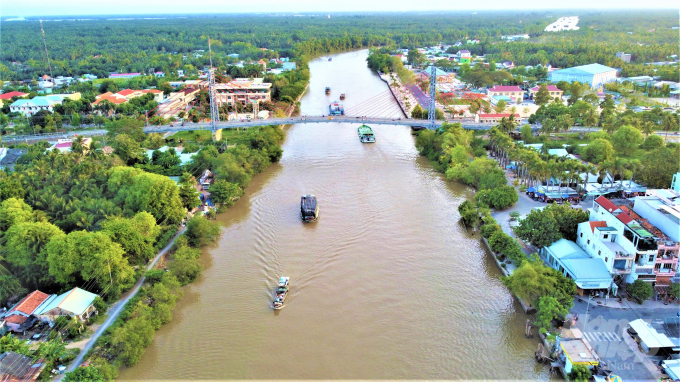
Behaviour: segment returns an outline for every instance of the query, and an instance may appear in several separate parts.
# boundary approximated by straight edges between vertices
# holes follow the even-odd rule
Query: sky
[[[12,16],[108,15],[112,14],[121,15],[215,13],[305,12],[374,12],[407,11],[506,10],[578,9],[605,9],[614,10],[638,8],[651,9],[673,9],[678,12],[678,0],[653,0],[642,3],[638,0],[575,0],[554,2],[533,0],[489,0],[474,2],[459,0],[450,0],[427,2],[408,0],[322,0],[258,0],[254,1],[230,0],[119,0],[112,1],[79,0],[22,0],[18,1],[1,1],[0,14],[4,18]]]

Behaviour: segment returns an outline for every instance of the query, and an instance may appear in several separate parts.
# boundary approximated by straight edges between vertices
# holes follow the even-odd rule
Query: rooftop
[[[30,315],[50,296],[46,294],[37,290],[36,290],[25,297],[11,309],[8,313],[8,315],[14,312],[18,312],[23,313],[27,315]]]
[[[612,213],[620,208],[617,206],[604,196],[600,196],[594,201],[611,213]]]
[[[552,91],[555,92],[555,91],[559,92],[563,91],[560,89],[556,87],[558,86],[552,85],[548,85],[546,86],[548,91]],[[530,89],[530,90],[535,92],[539,91],[540,87],[538,86],[536,86]]]
[[[583,75],[594,75],[611,71],[615,71],[617,69],[612,68],[596,63],[592,64],[584,65],[570,68],[561,69],[551,73],[566,74],[564,73]]]
[[[489,92],[523,92],[523,90],[517,86],[501,86],[497,85],[490,89],[489,88]]]
[[[0,94],[0,99],[10,99],[15,96],[19,97],[23,97],[28,95],[28,93],[24,93],[16,91],[13,91],[11,92]]]
[[[77,315],[84,313],[87,308],[91,305],[97,295],[76,287],[73,289],[60,295],[52,295],[46,303],[40,310],[36,312],[36,315],[40,315],[58,307],[59,308]]]
[[[588,346],[584,343],[582,339],[574,339],[576,340],[565,341],[560,341],[560,346],[563,350],[565,354],[570,360],[572,364],[585,363],[595,365],[599,364],[595,356]]]

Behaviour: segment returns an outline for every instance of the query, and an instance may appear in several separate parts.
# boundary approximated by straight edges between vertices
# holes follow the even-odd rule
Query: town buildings
[[[142,96],[148,94],[153,94],[155,101],[160,103],[163,99],[164,95],[162,91],[155,89],[135,90],[129,89],[125,89],[115,93],[107,92],[96,96],[96,100],[92,104],[92,106],[96,106],[105,100],[114,104],[119,104],[124,103],[134,98]]]
[[[458,52],[459,62],[460,63],[468,63],[468,65],[471,61],[471,54],[469,50],[461,50]]]
[[[4,353],[0,354],[0,381],[5,382],[31,382],[35,381],[46,366],[45,359],[36,359],[11,351],[9,351]]]
[[[630,63],[632,56],[629,52],[628,54],[621,51],[620,51],[615,54],[616,57],[621,58],[624,62],[629,63]]]
[[[508,118],[512,115],[508,113],[499,113],[493,114],[479,113],[475,115],[475,122],[480,123],[496,123],[500,122],[502,118]],[[514,117],[517,124],[520,120],[520,114],[514,114]]]
[[[48,150],[52,150],[56,149],[63,153],[67,152],[71,152],[71,148],[72,144],[75,139],[58,139],[57,142],[52,145]],[[82,145],[88,150],[92,142],[92,138],[87,137],[82,140]]]
[[[558,88],[554,85],[548,85],[546,86],[551,98],[554,100],[560,100],[563,95],[564,91]],[[530,97],[532,99],[534,99],[536,94],[540,90],[540,86],[536,86],[534,87],[529,89]]]
[[[591,256],[583,250],[580,246],[573,242],[565,239],[561,239],[547,247],[541,248],[541,254],[549,265],[567,277],[574,280],[579,294],[583,295],[584,291],[609,291],[612,286],[612,277],[605,264],[600,258]]]
[[[27,153],[27,149],[11,149],[0,147],[0,170],[12,171],[18,160],[21,156]]]
[[[19,99],[10,105],[10,111],[20,113],[25,116],[30,116],[42,110],[46,110],[52,112],[54,105],[61,104],[64,100],[68,98],[73,100],[77,100],[81,97],[80,93],[75,93],[71,94],[56,94],[45,96],[38,96],[31,99]]]
[[[110,73],[109,78],[112,79],[129,79],[143,75],[140,73]]]
[[[237,102],[244,106],[254,101],[256,102],[271,101],[271,83],[264,83],[262,78],[238,78],[226,83],[220,83],[216,84],[216,101],[220,104],[226,104],[233,107]]]
[[[616,81],[617,75],[616,69],[595,63],[596,64],[591,64],[556,70],[548,73],[550,82],[561,82],[559,81],[573,82],[577,81],[581,83],[588,83],[592,88],[596,88],[606,83]]]
[[[488,90],[488,97],[491,98],[497,96],[505,96],[510,98],[512,102],[521,103],[523,99],[524,93],[522,89],[517,86],[503,86],[497,85],[492,88]]]
[[[0,105],[1,107],[4,102],[10,102],[13,97],[19,97],[19,98],[23,97],[28,96],[28,93],[26,93],[15,91],[11,91],[11,92],[0,94]]]
[[[187,111],[189,104],[195,100],[201,89],[188,87],[176,92],[170,93],[164,101],[158,105],[157,114],[165,118],[176,116],[183,111]]]

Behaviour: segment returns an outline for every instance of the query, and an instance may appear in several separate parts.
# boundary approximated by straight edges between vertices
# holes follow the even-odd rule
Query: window
[[[601,255],[601,250],[598,250],[598,255]]]
[[[609,262],[608,261],[608,257],[605,257],[605,263]]]
[[[588,239],[587,242],[587,244],[590,244],[590,239]]]
[[[653,262],[655,257],[656,256],[652,254],[652,255],[649,256],[649,262]]]
[[[607,239],[609,235],[608,234],[604,234],[603,238],[606,239]]]
[[[581,237],[583,237],[583,233],[581,231],[580,236]]]

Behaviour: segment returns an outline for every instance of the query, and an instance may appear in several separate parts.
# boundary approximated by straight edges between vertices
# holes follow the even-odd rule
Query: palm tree
[[[642,133],[646,135],[644,136],[647,137],[651,134],[654,133],[654,123],[650,121],[647,121],[643,123],[642,128]]]

